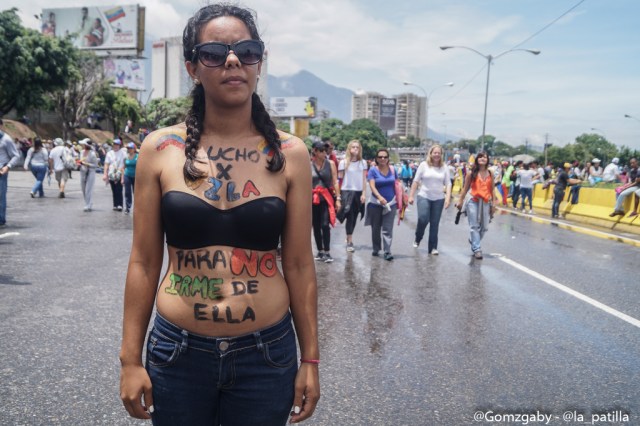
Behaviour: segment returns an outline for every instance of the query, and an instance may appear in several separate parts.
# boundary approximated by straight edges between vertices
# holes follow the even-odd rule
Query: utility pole
[[[548,145],[549,147],[548,141],[549,135],[547,132],[545,135],[544,153],[545,158],[545,162],[544,166],[546,167],[547,163],[548,165],[547,155]]]

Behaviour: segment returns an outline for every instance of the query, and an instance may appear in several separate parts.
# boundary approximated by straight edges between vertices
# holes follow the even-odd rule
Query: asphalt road
[[[332,236],[333,264],[318,264],[322,397],[315,415],[306,425],[365,425],[640,424],[640,291],[638,287],[638,247],[575,232],[508,213],[497,216],[483,242],[484,260],[476,261],[470,257],[467,222],[453,225],[454,208],[444,213],[440,231],[439,256],[428,256],[426,247],[412,248],[416,211],[409,212],[407,220],[395,228],[392,263],[371,256],[370,229],[358,224],[354,238],[356,252],[348,255],[344,249],[344,226],[336,226]],[[132,217],[111,211],[110,189],[97,181],[94,212],[84,214],[78,172],[69,183],[66,199],[57,199],[53,182],[44,199],[30,199],[29,191],[33,181],[30,173],[14,172],[9,176],[8,225],[0,230],[0,425],[125,425],[150,424],[129,419],[118,398],[119,362],[123,287],[131,241]]]

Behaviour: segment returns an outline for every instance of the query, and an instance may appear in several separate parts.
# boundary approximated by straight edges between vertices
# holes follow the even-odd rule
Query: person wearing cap
[[[89,138],[85,138],[78,143],[82,146],[83,150],[80,154],[80,165],[81,187],[84,200],[84,211],[89,213],[92,209],[92,198],[95,181],[95,172],[98,165],[98,157],[93,149],[93,143]]]
[[[0,132],[0,228],[6,224],[6,195],[8,187],[8,174],[11,168],[17,164],[20,160],[20,154],[12,138],[7,134],[1,131]]]
[[[112,192],[113,208],[114,211],[123,211],[123,190],[124,176],[123,176],[126,153],[121,149],[122,141],[117,138],[113,140],[113,149],[107,153],[105,159],[103,181],[107,182],[110,184]]]
[[[558,174],[555,179],[554,196],[552,207],[552,218],[559,218],[559,209],[560,205],[564,198],[565,193],[567,186],[581,183],[581,180],[569,177],[569,171],[571,168],[571,164],[567,162],[563,164],[563,168]]]
[[[65,189],[66,183],[69,178],[69,169],[65,168],[64,157],[68,153],[68,148],[64,146],[65,144],[61,138],[54,138],[54,147],[49,154],[49,174],[54,174],[59,188],[59,194],[58,198],[65,198]]]
[[[129,213],[132,205],[133,199],[135,180],[135,174],[138,156],[135,143],[130,142],[126,145],[127,153],[124,162],[124,178],[125,200],[125,214]]]
[[[600,164],[602,160],[595,158],[591,161],[592,165],[589,169],[589,184],[594,185],[597,183],[602,182],[603,178],[603,169]]]
[[[340,210],[341,204],[341,200],[340,189],[337,178],[337,170],[335,165],[328,157],[328,150],[326,144],[319,142],[315,142],[312,146],[311,172],[313,193],[312,198],[312,223],[313,233],[317,249],[315,260],[326,263],[332,263],[333,259],[330,252],[331,227],[335,225],[336,212]],[[336,200],[334,205],[333,192],[336,194]]]
[[[611,183],[612,182],[620,182],[620,171],[618,166],[619,160],[617,157],[612,159],[610,164],[605,167],[603,172],[602,177],[603,182]]]

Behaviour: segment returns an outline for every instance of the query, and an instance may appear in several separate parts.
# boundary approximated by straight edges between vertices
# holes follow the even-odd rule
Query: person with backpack
[[[73,167],[75,165],[75,161],[69,150],[64,145],[64,141],[60,138],[55,138],[54,143],[54,147],[49,154],[49,175],[54,174],[57,182],[58,182],[59,194],[58,198],[65,198],[65,189],[66,183],[69,178],[69,167]]]

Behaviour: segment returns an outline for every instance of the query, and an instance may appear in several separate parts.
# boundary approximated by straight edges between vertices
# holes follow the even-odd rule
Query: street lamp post
[[[425,158],[427,153],[428,133],[428,124],[429,104],[429,100],[432,94],[438,89],[444,87],[450,87],[454,86],[454,82],[449,82],[435,88],[428,94],[424,88],[417,84],[410,82],[406,81],[402,83],[407,86],[414,86],[420,89],[424,93],[425,99],[425,126],[426,130],[425,139]]]
[[[500,57],[512,52],[519,51],[523,51],[531,53],[535,55],[540,54],[540,50],[522,49],[510,49],[503,52],[499,54],[494,56],[490,54],[486,55],[472,48],[464,46],[441,46],[440,49],[445,50],[453,48],[460,48],[464,49],[469,50],[481,56],[487,60],[487,73],[485,93],[484,113],[483,118],[483,127],[481,141],[481,151],[483,151],[484,147],[486,124],[486,120],[488,100],[489,85],[490,75],[490,70],[492,62]]]
[[[625,114],[624,117],[626,118],[630,118],[640,122],[640,119],[639,119],[628,114]]]

